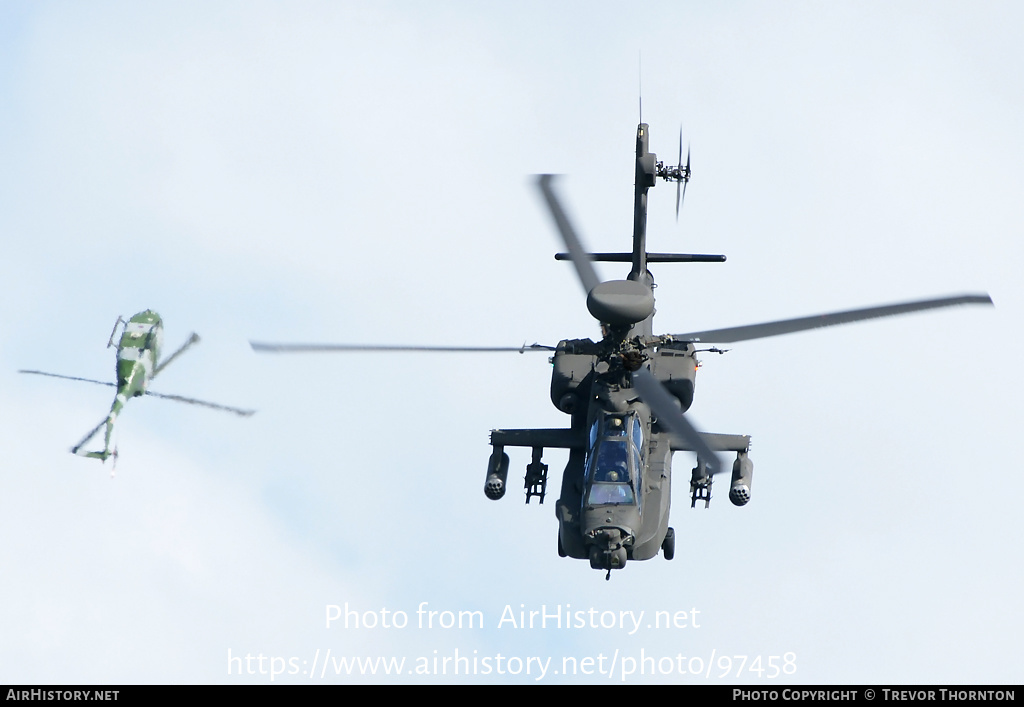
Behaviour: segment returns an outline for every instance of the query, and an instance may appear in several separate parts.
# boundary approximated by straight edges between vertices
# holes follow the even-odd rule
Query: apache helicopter
[[[542,462],[544,448],[562,448],[570,450],[556,507],[559,556],[588,559],[595,570],[622,569],[629,560],[648,560],[660,552],[670,561],[675,555],[675,533],[669,524],[672,452],[696,451],[697,462],[690,479],[691,508],[700,500],[709,506],[714,476],[726,470],[718,452],[735,452],[729,498],[738,507],[749,502],[753,465],[749,457],[749,435],[699,433],[684,414],[692,404],[699,351],[724,353],[715,347],[698,350],[695,345],[730,343],[959,304],[993,304],[988,294],[970,294],[837,312],[731,328],[666,335],[653,334],[654,282],[647,263],[694,262],[725,262],[725,255],[647,253],[646,246],[647,194],[658,178],[677,183],[677,212],[691,174],[689,156],[683,165],[681,137],[678,165],[668,167],[648,151],[648,125],[641,123],[637,131],[633,244],[632,253],[586,253],[551,187],[552,175],[539,175],[538,186],[569,253],[556,253],[556,260],[572,260],[587,297],[587,310],[600,323],[602,339],[563,340],[556,346],[486,347],[271,344],[250,342],[254,350],[262,352],[389,351],[552,351],[551,402],[571,418],[570,427],[552,429],[496,429],[491,432],[492,451],[486,472],[485,496],[496,501],[505,494],[509,463],[504,447],[526,447],[533,450],[525,475],[526,504],[535,496],[542,504],[546,494],[548,466]],[[591,261],[633,263],[626,280],[600,281]]]
[[[104,462],[113,456],[116,464],[117,449],[111,449],[111,440],[116,419],[129,398],[147,395],[227,411],[243,416],[253,415],[254,411],[235,408],[190,398],[153,392],[148,390],[150,381],[190,347],[200,341],[198,335],[192,333],[187,341],[170,356],[158,363],[163,334],[163,325],[160,316],[152,310],[146,310],[135,315],[126,321],[119,316],[108,340],[107,348],[114,346],[114,340],[119,326],[123,325],[122,334],[117,344],[116,383],[63,375],[34,370],[20,370],[19,372],[93,383],[118,388],[108,416],[88,433],[81,441],[71,448],[72,453],[86,457],[99,459]],[[85,451],[84,447],[105,427],[104,446],[103,451]]]

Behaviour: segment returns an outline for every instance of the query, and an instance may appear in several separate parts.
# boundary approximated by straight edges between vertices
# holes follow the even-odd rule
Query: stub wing
[[[711,449],[719,451],[745,452],[749,450],[750,444],[750,435],[744,435],[705,433],[701,433],[702,438]],[[670,447],[672,451],[697,451],[692,444],[672,434],[670,441]]]
[[[561,428],[540,429],[496,429],[491,431],[491,445],[497,447],[511,446],[516,447],[580,449],[585,449],[587,440],[585,435],[571,429]]]

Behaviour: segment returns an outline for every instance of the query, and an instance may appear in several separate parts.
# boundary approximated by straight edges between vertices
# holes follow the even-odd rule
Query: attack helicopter
[[[638,125],[636,144],[633,241],[630,253],[592,253],[585,250],[552,188],[553,175],[540,175],[536,183],[568,252],[555,254],[558,260],[571,260],[585,292],[588,311],[600,323],[602,338],[563,340],[553,347],[536,344],[519,347],[391,346],[351,344],[277,344],[250,342],[257,352],[511,351],[551,353],[550,401],[571,419],[568,427],[548,429],[493,429],[484,490],[487,497],[496,501],[505,495],[510,461],[505,447],[526,447],[533,452],[524,480],[526,504],[536,497],[542,504],[547,492],[548,466],[542,462],[544,449],[559,448],[570,451],[555,509],[559,525],[557,547],[560,556],[589,560],[592,568],[606,571],[606,578],[632,560],[647,560],[660,553],[670,561],[675,555],[675,532],[669,525],[672,454],[677,451],[696,452],[697,461],[690,478],[691,507],[702,501],[709,506],[714,478],[727,469],[719,453],[735,452],[728,497],[737,507],[749,503],[753,472],[749,435],[707,434],[697,430],[685,415],[693,401],[698,352],[724,352],[716,347],[697,349],[697,345],[726,344],[954,305],[993,303],[988,294],[968,294],[842,311],[736,327],[667,335],[653,334],[654,282],[648,263],[725,262],[725,255],[661,253],[646,252],[647,191],[660,179],[675,183],[677,212],[691,174],[689,155],[683,165],[681,136],[678,165],[666,165],[648,151],[648,125]],[[591,264],[596,261],[633,264],[625,280],[600,281]]]
[[[34,370],[20,370],[19,373],[40,375],[115,387],[117,391],[108,415],[79,442],[70,451],[79,456],[98,459],[104,462],[113,456],[115,465],[118,451],[110,448],[116,420],[129,398],[147,395],[217,409],[243,416],[251,416],[255,411],[231,407],[181,396],[159,393],[148,390],[149,383],[172,362],[201,339],[193,332],[186,342],[170,356],[160,362],[159,358],[163,337],[163,324],[159,315],[150,309],[136,314],[126,321],[119,315],[108,340],[107,349],[115,346],[114,341],[120,326],[123,331],[116,345],[116,383],[63,375]],[[104,448],[97,451],[86,451],[85,446],[105,428]]]

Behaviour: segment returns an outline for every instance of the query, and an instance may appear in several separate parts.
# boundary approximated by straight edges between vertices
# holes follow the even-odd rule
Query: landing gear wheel
[[[675,544],[675,540],[674,529],[670,527],[668,530],[661,547],[665,560],[671,560],[674,558]]]

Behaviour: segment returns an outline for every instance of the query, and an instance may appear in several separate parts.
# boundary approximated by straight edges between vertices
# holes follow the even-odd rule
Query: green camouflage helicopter
[[[20,370],[19,372],[93,383],[117,388],[117,392],[107,417],[97,425],[79,442],[71,448],[71,452],[80,456],[98,459],[104,462],[114,456],[116,464],[117,448],[111,449],[111,440],[116,420],[128,399],[146,395],[198,405],[246,416],[252,415],[255,411],[236,408],[186,397],[153,392],[148,390],[149,383],[174,360],[201,339],[195,333],[173,354],[158,363],[163,336],[163,325],[160,315],[150,309],[134,315],[127,322],[119,315],[106,346],[112,347],[119,326],[123,325],[121,336],[117,344],[117,383],[63,375],[34,370]],[[105,427],[103,450],[98,451],[87,451],[83,448]]]

